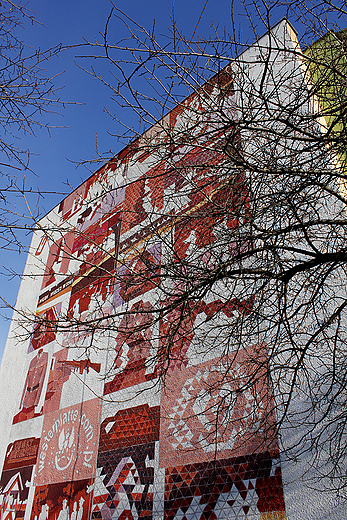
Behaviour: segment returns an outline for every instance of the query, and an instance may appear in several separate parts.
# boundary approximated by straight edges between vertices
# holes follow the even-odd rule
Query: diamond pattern
[[[164,520],[202,520],[206,519],[259,520],[275,513],[278,518],[285,518],[281,476],[277,458],[272,458],[271,454],[269,452],[260,454],[185,466],[178,466],[166,470],[165,489]]]

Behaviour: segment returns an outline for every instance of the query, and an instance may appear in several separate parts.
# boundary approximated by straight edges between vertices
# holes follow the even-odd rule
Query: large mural
[[[158,126],[153,128],[88,179],[45,218],[54,225],[55,233],[37,232],[33,255],[42,272],[37,278],[38,293],[36,317],[27,350],[25,378],[12,421],[13,426],[0,483],[0,520],[57,520],[122,519],[212,520],[216,519],[255,520],[286,519],[271,385],[266,372],[267,344],[246,345],[234,352],[206,346],[223,322],[250,314],[255,296],[243,292],[229,300],[209,293],[189,306],[176,304],[172,294],[186,291],[183,268],[189,260],[190,269],[212,269],[218,257],[240,250],[246,251],[252,239],[216,248],[221,229],[234,229],[249,216],[247,185],[243,171],[231,180],[224,175],[227,140],[234,127],[219,127],[204,107],[205,98],[217,99],[223,91],[223,109],[231,122],[236,117],[230,72],[227,68],[173,111]],[[173,146],[169,141],[170,132],[181,134],[193,114],[206,114],[189,143]],[[205,341],[198,343],[197,329],[206,322]],[[257,362],[257,379],[253,379]],[[158,297],[162,310],[158,312]]]

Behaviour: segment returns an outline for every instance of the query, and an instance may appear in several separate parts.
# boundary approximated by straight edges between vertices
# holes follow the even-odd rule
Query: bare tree
[[[31,341],[39,342],[41,335],[62,330],[66,346],[83,345],[88,356],[108,341],[108,360],[104,397],[125,386],[124,379],[135,372],[142,381],[159,378],[169,393],[169,371],[216,358],[213,380],[209,380],[200,396],[216,396],[209,407],[195,413],[217,420],[202,441],[205,447],[228,441],[230,424],[240,432],[239,447],[250,443],[254,451],[276,449],[280,432],[288,432],[280,447],[288,456],[297,457],[309,451],[320,474],[330,477],[334,487],[342,491],[346,486],[346,311],[346,199],[345,176],[346,124],[346,36],[329,23],[329,16],[346,20],[346,3],[325,1],[317,7],[310,3],[254,2],[243,6],[255,36],[267,32],[248,49],[240,42],[235,25],[232,34],[205,40],[183,37],[173,18],[170,36],[162,44],[153,31],[147,30],[114,6],[99,41],[87,43],[92,59],[108,59],[111,77],[101,77],[94,67],[88,71],[109,86],[114,104],[133,110],[141,123],[139,132],[125,125],[125,136],[131,143],[97,172],[94,179],[73,193],[56,212],[40,223],[42,246],[37,247],[39,261],[44,242],[49,244],[48,262],[42,256],[43,278],[39,307],[54,296],[53,282],[60,291],[72,285],[68,310],[56,317],[41,312]],[[299,16],[306,30],[300,46],[293,29],[287,22],[273,26],[272,14],[279,5],[293,21]],[[125,24],[129,38],[112,43],[112,22]],[[241,419],[235,411],[246,394],[250,396]],[[319,37],[319,43],[301,51]],[[117,109],[109,114],[118,121]]]
[[[25,181],[26,175],[30,170],[30,151],[21,147],[20,140],[25,134],[35,135],[37,129],[43,127],[49,128],[49,122],[45,116],[53,111],[61,104],[57,98],[52,77],[48,77],[44,68],[44,63],[49,59],[60,52],[60,46],[43,51],[30,49],[18,37],[18,28],[25,23],[39,23],[27,5],[17,1],[5,0],[1,2],[0,19],[0,57],[1,61],[0,76],[0,126],[1,130],[0,147],[0,169],[1,179],[0,198],[1,202],[0,209],[0,248],[10,250],[23,248],[22,236],[17,234],[20,229],[32,229],[36,226],[29,212],[19,208],[26,205],[25,200],[21,203],[17,199],[17,204],[13,202],[15,195],[25,199],[26,193],[32,191]]]

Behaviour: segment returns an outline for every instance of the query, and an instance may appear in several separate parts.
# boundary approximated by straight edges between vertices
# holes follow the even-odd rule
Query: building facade
[[[84,182],[38,223],[32,242],[1,369],[2,404],[0,424],[3,469],[0,482],[1,520],[178,519],[207,519],[278,520],[302,518],[302,509],[295,496],[290,465],[281,465],[272,387],[266,371],[267,347],[262,343],[249,343],[235,350],[225,348],[224,327],[231,320],[240,320],[251,312],[254,295],[240,288],[230,300],[221,291],[202,295],[197,304],[184,307],[184,296],[189,287],[183,282],[185,259],[200,273],[216,265],[210,248],[224,229],[234,229],[249,218],[248,189],[244,172],[238,170],[231,179],[227,176],[228,156],[242,152],[241,137],[235,134],[238,100],[233,87],[233,71],[230,65]],[[284,67],[278,55],[289,44],[291,51],[296,44],[293,29],[283,20],[273,30],[283,49],[276,51],[278,67]],[[259,48],[268,47],[268,34],[243,54],[244,62],[254,66]],[[316,519],[325,517],[330,501],[317,512],[313,503],[307,508]],[[224,248],[248,249],[247,238],[228,246]],[[227,124],[214,117],[217,105]],[[225,153],[232,135],[233,149]],[[220,247],[219,258],[227,253]],[[191,134],[187,145],[187,128]]]

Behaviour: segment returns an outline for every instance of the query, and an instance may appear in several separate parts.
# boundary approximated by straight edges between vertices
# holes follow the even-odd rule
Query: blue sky
[[[53,127],[49,133],[45,130],[36,131],[36,136],[22,136],[20,145],[32,153],[30,166],[36,175],[28,174],[27,185],[42,191],[68,192],[88,177],[90,173],[84,166],[76,167],[75,162],[91,159],[95,154],[95,145],[97,136],[99,150],[106,153],[109,149],[116,153],[123,146],[107,133],[117,131],[115,124],[104,111],[109,102],[109,90],[76,66],[74,57],[82,51],[76,47],[60,52],[60,56],[51,60],[46,64],[47,75],[56,76],[54,83],[60,89],[58,97],[69,103],[57,113],[46,118]],[[41,23],[32,25],[26,22],[23,29],[18,30],[18,35],[29,47],[45,49],[61,43],[66,46],[80,44],[84,39],[93,40],[104,29],[106,20],[112,6],[109,0],[29,0],[27,6]],[[170,23],[172,0],[118,0],[116,6],[145,26],[152,27],[155,18],[157,34],[165,34]],[[230,0],[208,0],[196,34],[206,36],[213,34],[212,25],[231,31]],[[206,0],[175,0],[175,14],[177,26],[188,38],[192,35]],[[0,264],[2,274],[8,269],[20,274],[24,268],[26,253],[1,251]],[[1,274],[0,278],[1,296],[14,306],[20,282],[20,276],[8,276]],[[0,358],[4,347],[9,326],[10,310],[2,309],[0,320]],[[242,15],[239,2],[235,2],[235,11],[238,23],[244,37],[251,43],[252,39],[249,24]],[[41,215],[47,212],[62,199],[64,195],[46,195],[39,203]],[[116,39],[121,32],[121,26],[114,22],[109,37]],[[274,23],[284,16],[282,9],[277,9],[273,16]],[[105,72],[105,63],[93,62],[95,66]],[[124,120],[130,117],[128,112],[119,112],[119,117]],[[31,236],[23,236],[23,242],[27,247]],[[88,68],[92,62],[84,60],[83,64]],[[265,31],[259,25],[259,35]],[[19,208],[22,201],[18,200]]]

